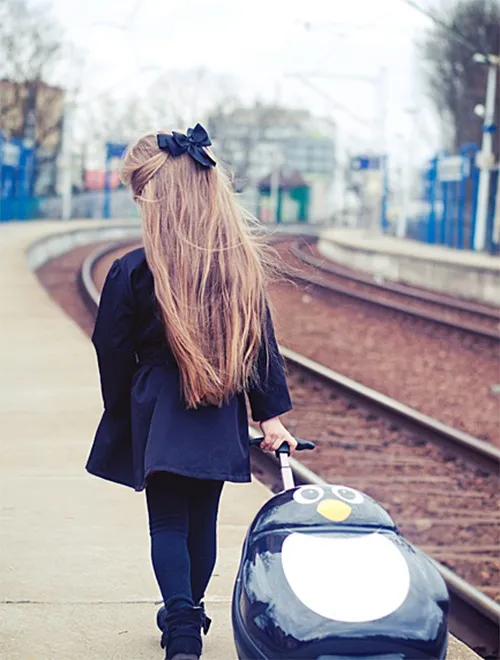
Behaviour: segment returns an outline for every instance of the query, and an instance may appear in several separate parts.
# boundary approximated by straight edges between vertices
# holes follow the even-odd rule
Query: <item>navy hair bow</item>
[[[167,150],[173,157],[177,157],[187,152],[195,160],[204,167],[212,167],[216,165],[215,160],[207,153],[203,147],[212,145],[207,132],[198,122],[194,128],[189,128],[186,135],[174,131],[172,135],[166,134],[157,134],[158,147],[163,150]]]

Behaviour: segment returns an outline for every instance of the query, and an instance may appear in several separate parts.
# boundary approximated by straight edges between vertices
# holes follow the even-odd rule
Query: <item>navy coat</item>
[[[204,406],[197,409],[187,409],[181,393],[179,369],[167,344],[154,293],[153,278],[146,261],[144,251],[140,248],[128,253],[114,262],[108,274],[102,293],[92,340],[97,353],[104,409],[87,464],[87,470],[94,475],[140,490],[144,489],[148,476],[155,471],[166,471],[197,478],[246,482],[250,480],[248,421],[245,394],[236,395],[220,407]],[[260,384],[247,392],[254,421],[261,421],[280,415],[292,408],[284,374],[283,363],[276,344],[271,318],[268,312],[267,323],[268,360],[263,349],[259,354],[257,368]]]

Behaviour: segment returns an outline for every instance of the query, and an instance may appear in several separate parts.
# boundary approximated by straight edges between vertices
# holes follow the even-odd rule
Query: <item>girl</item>
[[[230,183],[206,148],[211,140],[199,124],[185,135],[177,132],[145,135],[125,154],[121,179],[130,186],[141,213],[144,246],[114,262],[106,279],[92,339],[97,352],[104,409],[86,468],[93,474],[140,490],[145,488],[151,540],[152,563],[165,606],[159,621],[163,630],[162,643],[168,660],[197,660],[202,653],[201,628],[207,631],[210,622],[201,603],[215,564],[217,511],[224,481],[250,482],[246,393],[254,420],[259,422],[264,436],[263,449],[274,450],[286,441],[292,449],[297,445],[278,417],[292,408],[265,294],[265,276],[262,253],[234,199]]]

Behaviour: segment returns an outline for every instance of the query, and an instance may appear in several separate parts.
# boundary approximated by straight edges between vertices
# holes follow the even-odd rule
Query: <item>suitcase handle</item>
[[[297,444],[296,451],[311,450],[315,448],[315,444],[311,441],[305,440],[299,438],[295,438]],[[276,455],[283,454],[290,455],[290,449],[288,443],[283,442],[281,446],[275,451]],[[264,439],[261,435],[260,437],[252,438],[250,440],[250,446],[259,446]]]
[[[293,473],[289,458],[290,456],[290,448],[287,442],[283,442],[281,446],[275,452],[276,457],[279,459],[280,467],[284,490],[293,489],[295,486]],[[315,448],[315,444],[312,442],[298,438],[294,438],[297,442],[296,450],[311,450]],[[250,446],[259,446],[264,439],[264,436],[254,438],[250,439]]]

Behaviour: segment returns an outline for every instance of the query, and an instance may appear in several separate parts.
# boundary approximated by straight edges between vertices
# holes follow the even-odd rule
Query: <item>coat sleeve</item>
[[[95,326],[92,339],[97,355],[100,376],[102,396],[105,410],[114,415],[128,415],[130,411],[130,395],[132,378],[136,368],[136,356],[133,337],[134,300],[128,279],[117,259],[111,267],[106,279],[102,292]]]
[[[292,404],[286,381],[283,360],[279,352],[269,307],[267,308],[265,329],[266,335],[265,340],[262,345],[257,360],[257,379],[256,384],[249,388],[247,393],[249,400],[253,420],[259,422],[276,417],[292,409]]]

